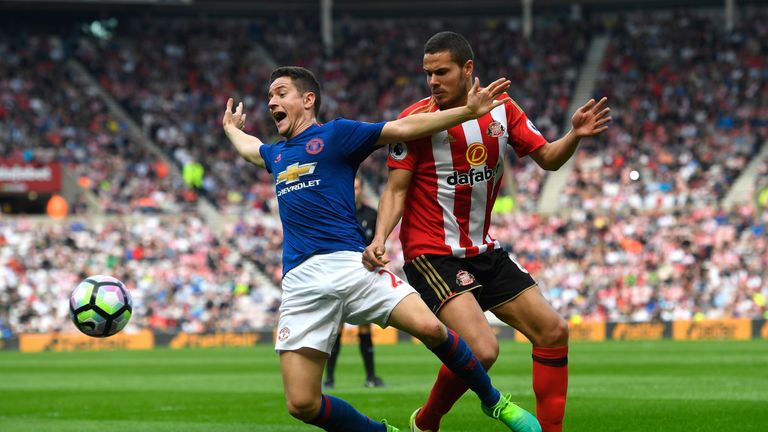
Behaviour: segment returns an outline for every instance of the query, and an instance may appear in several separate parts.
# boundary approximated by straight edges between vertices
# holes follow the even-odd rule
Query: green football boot
[[[416,417],[419,412],[421,408],[417,408],[413,413],[410,418],[410,432],[437,432],[439,431],[426,430],[420,430],[416,424]]]
[[[384,419],[383,421],[382,419],[382,423],[386,428],[386,432],[400,432],[400,430],[396,427],[389,424],[388,423],[386,419]]]
[[[542,432],[540,424],[534,416],[526,410],[511,402],[511,395],[507,394],[500,399],[493,407],[487,407],[481,404],[481,408],[485,414],[504,423],[510,430],[517,432]]]

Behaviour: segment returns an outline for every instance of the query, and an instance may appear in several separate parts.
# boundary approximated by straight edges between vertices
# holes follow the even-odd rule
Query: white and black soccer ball
[[[132,301],[130,294],[121,281],[113,277],[104,275],[95,275],[88,277],[78,284],[71,294],[69,305],[71,320],[82,333],[94,337],[107,337],[116,334],[124,328],[130,320],[133,308]]]

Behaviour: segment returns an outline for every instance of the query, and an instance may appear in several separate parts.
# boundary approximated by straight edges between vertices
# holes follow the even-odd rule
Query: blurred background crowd
[[[548,175],[532,161],[509,153],[502,204],[496,209],[491,234],[533,275],[545,294],[564,317],[609,321],[641,321],[735,317],[768,318],[768,163],[764,157],[768,131],[768,7],[742,13],[731,31],[724,28],[721,14],[706,10],[613,13],[595,18],[574,14],[538,19],[529,38],[516,17],[423,19],[409,18],[370,19],[342,17],[335,22],[333,48],[324,47],[315,13],[276,19],[191,18],[142,16],[121,18],[103,34],[76,29],[54,35],[22,21],[0,27],[0,158],[7,163],[61,163],[82,192],[69,202],[68,219],[3,215],[0,224],[0,335],[67,329],[67,296],[79,280],[90,274],[110,274],[122,280],[132,292],[136,308],[131,326],[164,331],[235,331],[271,328],[280,299],[282,237],[271,175],[242,161],[223,136],[219,122],[227,97],[245,101],[248,131],[268,141],[278,141],[266,103],[267,78],[274,65],[295,64],[314,70],[323,85],[322,120],[344,117],[369,121],[393,120],[410,103],[430,95],[421,69],[422,45],[434,32],[449,29],[466,35],[475,50],[477,73],[484,82],[503,75],[513,80],[510,94],[550,141],[565,133],[578,79],[592,41],[599,37],[608,39],[591,96],[609,98],[614,122],[605,136],[582,142],[560,194],[556,212],[541,212],[539,201]],[[361,166],[368,187],[366,200],[373,208],[387,178],[386,151],[380,150]],[[750,198],[736,205],[725,205],[726,196],[750,163],[755,173],[745,192]],[[388,244],[393,270],[400,272],[402,257],[396,230]],[[128,116],[117,116],[111,102]]]

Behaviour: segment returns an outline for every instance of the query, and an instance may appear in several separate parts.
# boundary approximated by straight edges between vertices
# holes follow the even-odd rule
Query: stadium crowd
[[[270,69],[255,41],[279,64],[298,64],[316,71],[323,85],[323,118],[342,116],[372,121],[394,118],[402,108],[428,94],[420,63],[423,41],[446,26],[467,35],[476,51],[478,75],[486,80],[505,75],[514,82],[511,94],[550,140],[560,134],[590,35],[581,25],[564,20],[538,25],[530,41],[522,37],[516,20],[444,20],[338,20],[334,49],[327,53],[317,37],[317,23],[300,18],[278,21],[145,18],[122,22],[117,35],[108,41],[82,36],[67,40],[73,54],[180,168],[199,162],[205,169],[198,191],[212,200],[229,220],[219,238],[189,209],[181,216],[157,216],[49,225],[18,219],[0,222],[0,335],[65,328],[68,292],[86,274],[108,273],[122,279],[132,291],[137,309],[132,325],[164,331],[254,330],[272,325],[280,293],[255,281],[256,268],[280,285],[282,240],[271,176],[248,165],[222,140],[220,119],[226,96],[244,100],[248,111],[247,132],[275,140],[263,93]],[[731,184],[768,138],[768,28],[764,14],[753,14],[732,33],[725,33],[715,18],[679,12],[671,16],[623,15],[606,21],[611,40],[594,94],[609,96],[615,121],[605,138],[583,143],[562,196],[562,212],[546,217],[534,211],[545,175],[532,161],[509,155],[514,211],[496,212],[491,232],[536,278],[546,295],[563,316],[599,320],[636,321],[730,317],[768,318],[768,209],[762,201],[728,210],[718,205]],[[65,161],[83,177],[111,213],[143,212],[136,199],[153,195],[163,211],[181,214],[178,204],[194,201],[188,187],[159,174],[157,159],[145,152],[107,112],[99,98],[64,67],[66,52],[50,40],[23,38],[0,44],[0,52],[10,65],[0,72],[0,140],[4,156]],[[385,151],[378,151],[360,170],[377,193],[386,180]],[[388,245],[393,271],[401,271],[402,257],[395,231]],[[767,161],[759,166],[754,195],[768,188]]]
[[[421,65],[423,43],[438,29],[453,28],[467,35],[476,48],[477,72],[487,81],[503,74],[517,83],[510,92],[520,105],[529,110],[542,132],[553,135],[558,134],[588,42],[587,34],[573,22],[544,22],[531,39],[523,38],[515,20],[480,20],[455,19],[447,20],[340,20],[335,32],[335,48],[328,53],[316,35],[319,31],[316,20],[299,16],[271,21],[150,19],[124,22],[125,32],[108,41],[82,37],[75,48],[77,58],[90,68],[105,88],[132,113],[148,135],[168,152],[181,167],[193,160],[206,167],[202,189],[225,213],[241,214],[244,209],[263,207],[272,190],[258,185],[269,184],[267,173],[252,169],[221,141],[220,113],[228,96],[245,101],[248,116],[247,131],[268,140],[277,140],[266,105],[265,90],[270,70],[254,43],[260,43],[277,64],[293,64],[307,67],[315,72],[323,85],[322,118],[345,117],[368,121],[392,120],[409,104],[429,95]],[[512,158],[513,172],[519,186],[525,193],[538,194],[544,174]],[[361,169],[370,184],[383,186],[386,176],[386,152],[380,151],[364,163]],[[563,53],[558,40],[572,40],[572,49]],[[401,43],[388,43],[395,38]]]
[[[200,217],[186,215],[182,216],[149,216],[129,218],[39,224],[25,218],[0,222],[0,328],[7,333],[50,331],[59,329],[72,330],[66,323],[68,316],[68,296],[80,280],[92,274],[110,274],[123,281],[132,294],[134,310],[131,326],[162,331],[185,331],[197,333],[208,331],[237,331],[268,327],[273,324],[275,304],[280,294],[278,290],[256,283],[254,265],[229,243],[219,241]]]
[[[605,135],[582,146],[576,156],[576,167],[561,198],[564,207],[604,211],[650,210],[661,208],[668,210],[686,206],[717,205],[743,169],[768,139],[768,36],[767,13],[764,9],[743,19],[732,32],[726,32],[721,25],[722,17],[676,14],[664,17],[641,14],[625,15],[613,27],[613,34],[596,85],[595,93],[609,97],[612,107],[613,125]]]
[[[93,193],[104,212],[111,214],[177,212],[187,207],[186,203],[194,201],[195,195],[179,181],[170,176],[166,164],[129,135],[126,127],[110,114],[96,89],[67,67],[67,55],[60,39],[55,37],[8,34],[12,29],[6,29],[0,36],[0,55],[3,59],[3,66],[0,70],[0,159],[9,162],[44,163],[59,162],[76,176],[81,187]],[[84,202],[71,203],[71,210],[76,213],[85,211]]]
[[[768,250],[768,210],[757,211],[749,205],[726,212],[713,207],[694,207],[667,213],[649,212],[624,216],[618,214],[601,216],[579,209],[566,216],[543,217],[529,213],[515,213],[502,216],[495,221],[493,229],[497,237],[537,279],[546,295],[563,316],[605,321],[638,321],[736,317],[759,318],[766,314]]]

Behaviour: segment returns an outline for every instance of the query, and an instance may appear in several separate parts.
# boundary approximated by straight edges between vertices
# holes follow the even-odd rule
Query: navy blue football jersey
[[[283,227],[283,275],[313,255],[330,253],[338,251],[363,251],[366,246],[363,233],[357,220],[354,197],[354,179],[360,163],[371,154],[385,123],[368,123],[342,119],[337,119],[322,125],[313,125],[289,140],[261,146],[260,152],[267,168],[274,178],[280,217]]]

